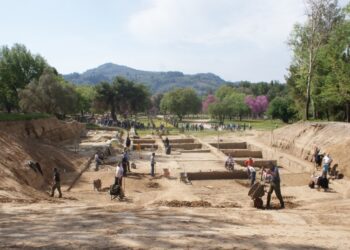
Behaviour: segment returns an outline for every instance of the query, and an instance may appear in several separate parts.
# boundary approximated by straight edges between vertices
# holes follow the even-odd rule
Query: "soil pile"
[[[212,204],[206,201],[200,200],[202,201],[185,201],[174,200],[170,201],[161,201],[156,204],[158,205],[172,207],[211,207],[212,205]]]
[[[155,182],[149,182],[149,184],[148,182],[146,186],[149,188],[159,188],[160,187],[159,183]]]
[[[48,197],[47,192],[52,181],[52,173],[54,167],[58,168],[61,173],[77,172],[78,168],[87,160],[83,157],[75,154],[55,145],[57,142],[61,142],[72,136],[80,134],[83,127],[78,124],[61,122],[54,118],[33,121],[13,122],[0,122],[0,202],[6,202],[20,200],[28,200],[45,199]],[[36,171],[27,164],[29,160],[39,162],[42,171]],[[30,131],[28,135],[27,131]]]
[[[47,140],[47,141],[56,142],[71,141],[78,138],[85,133],[85,125],[75,121],[71,122],[67,122],[61,121],[56,118],[49,118],[47,119],[41,119],[26,121],[16,121],[0,122],[0,131],[5,132],[11,135],[14,135],[20,138],[27,138]]]
[[[350,155],[347,149],[350,148],[350,124],[333,122],[299,122],[273,131],[262,134],[259,139],[267,145],[279,148],[293,155],[311,162],[315,145],[320,148],[322,153],[329,153],[333,160],[333,164],[339,164],[339,170],[347,176],[350,176]]]

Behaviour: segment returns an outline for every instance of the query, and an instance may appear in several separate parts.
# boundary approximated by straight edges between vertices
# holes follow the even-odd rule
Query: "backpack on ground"
[[[312,180],[311,180],[308,185],[311,189],[314,189],[315,187],[315,182]]]

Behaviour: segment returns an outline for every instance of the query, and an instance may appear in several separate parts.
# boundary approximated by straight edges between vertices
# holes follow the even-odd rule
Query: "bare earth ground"
[[[156,178],[151,178],[148,174],[150,169],[149,164],[150,152],[142,152],[142,160],[137,153],[133,153],[132,160],[137,166],[125,180],[126,199],[123,201],[111,200],[107,192],[93,192],[92,180],[101,178],[104,189],[114,182],[114,166],[105,165],[100,171],[96,172],[91,169],[85,172],[69,193],[65,191],[75,177],[63,174],[63,199],[50,199],[36,203],[0,203],[0,249],[23,248],[70,249],[74,248],[163,249],[167,248],[192,249],[350,249],[350,220],[349,216],[350,200],[350,185],[347,179],[332,181],[329,192],[313,190],[307,187],[309,172],[290,169],[286,165],[281,169],[282,179],[282,194],[286,200],[286,209],[258,210],[251,206],[251,199],[247,196],[248,188],[248,180],[225,180],[193,181],[191,186],[179,181],[179,173],[185,171],[194,171],[223,170],[224,158],[212,153],[193,153],[164,155],[160,149],[157,153]],[[212,207],[170,207],[162,205],[166,201],[172,200],[187,201],[206,201],[211,203]],[[223,141],[245,140],[258,143],[253,136],[237,136],[233,134]],[[169,168],[172,178],[162,177],[162,168]],[[208,142],[215,139],[209,137],[202,140]],[[278,207],[277,199],[272,199],[273,204]],[[310,166],[305,161],[305,168]]]

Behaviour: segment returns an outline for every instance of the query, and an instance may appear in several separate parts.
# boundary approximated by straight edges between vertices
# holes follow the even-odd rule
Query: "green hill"
[[[88,70],[82,74],[74,73],[63,76],[66,80],[76,84],[96,84],[102,81],[111,81],[116,76],[121,76],[133,81],[147,85],[153,93],[158,92],[164,92],[174,87],[192,87],[200,93],[204,93],[210,90],[214,90],[226,82],[217,75],[210,73],[202,73],[191,75],[187,75],[177,71],[163,72],[157,72],[137,70],[124,66],[118,65],[111,63],[106,63],[96,68]]]

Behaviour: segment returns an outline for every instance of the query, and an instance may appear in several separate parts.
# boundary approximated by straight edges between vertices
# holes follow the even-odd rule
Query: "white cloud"
[[[269,43],[284,42],[287,38],[294,23],[303,19],[303,0],[266,0],[262,1],[254,0],[247,0],[243,1],[233,0],[151,0],[148,7],[132,15],[129,21],[129,31],[138,39],[144,42],[177,44],[182,43],[211,45],[240,42],[248,42],[263,47],[268,46]]]
[[[143,48],[137,54],[149,53],[146,60],[142,61],[136,56],[138,63],[144,68],[160,70],[181,70],[187,73],[210,72],[218,74],[227,80],[235,81],[239,80],[262,81],[279,80],[283,82],[291,59],[291,52],[286,43],[294,24],[305,20],[305,0],[144,0],[145,5],[138,11],[129,16],[127,29],[137,47]],[[349,0],[339,0],[342,6]]]

